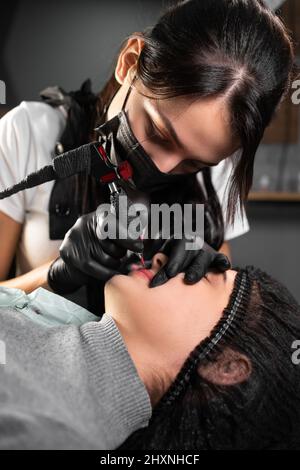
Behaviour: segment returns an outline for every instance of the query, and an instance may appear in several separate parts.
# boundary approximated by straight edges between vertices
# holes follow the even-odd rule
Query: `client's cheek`
[[[173,289],[168,288],[164,285],[151,289],[150,288],[149,296],[144,297],[145,305],[147,305],[150,309],[154,310],[159,315],[164,318],[169,318],[171,319],[175,312],[181,308],[184,299],[180,298]]]

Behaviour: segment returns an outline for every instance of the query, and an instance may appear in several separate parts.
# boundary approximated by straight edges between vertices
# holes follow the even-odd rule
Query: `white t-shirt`
[[[33,101],[22,101],[19,105],[12,109],[0,119],[0,191],[23,179],[29,174],[51,163],[55,144],[60,138],[65,126],[66,118],[62,107],[54,108],[43,102]],[[49,182],[42,185],[32,188],[0,201],[0,210],[4,213],[23,225],[22,233],[17,252],[17,274],[23,274],[58,256],[58,251],[61,240],[49,240],[49,223],[48,204],[54,182]],[[212,169],[212,180],[221,203],[224,214],[226,217],[227,193],[226,187],[232,170],[232,162],[227,159]],[[237,212],[234,226],[226,227],[225,234],[226,241],[246,233],[249,229],[247,218],[242,221],[241,214]],[[201,181],[201,172],[199,176]]]
[[[0,119],[0,186],[1,190],[14,184],[33,172],[51,162],[55,144],[59,139],[64,128],[66,119],[62,111],[58,108],[54,108],[43,102],[31,102],[23,101]],[[58,251],[61,240],[49,240],[49,225],[48,204],[54,182],[50,182],[21,192],[6,199],[0,201],[0,210],[16,221],[23,224],[21,236],[17,252],[17,274],[22,274],[36,268],[50,259],[58,256]]]

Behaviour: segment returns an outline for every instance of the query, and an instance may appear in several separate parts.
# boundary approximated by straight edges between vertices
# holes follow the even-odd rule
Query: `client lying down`
[[[107,449],[158,449],[169,450],[297,448],[300,422],[300,367],[292,359],[294,341],[300,339],[300,307],[285,288],[260,270],[250,267],[236,271],[230,270],[223,274],[210,273],[196,285],[185,285],[182,273],[161,286],[149,289],[149,281],[167,259],[163,254],[153,257],[151,270],[133,270],[128,276],[116,275],[105,286],[106,311],[101,320],[82,308],[41,288],[28,296],[20,290],[0,288],[1,349],[0,382],[0,449]]]

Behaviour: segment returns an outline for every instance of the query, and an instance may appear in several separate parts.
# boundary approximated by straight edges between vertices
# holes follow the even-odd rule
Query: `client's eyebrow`
[[[222,273],[223,272],[219,272],[216,268],[216,270],[212,269],[211,272],[215,272],[218,273],[223,276],[224,282],[228,281],[227,280],[227,275],[226,271]],[[210,280],[207,278],[207,274],[206,274],[202,277],[205,278],[210,284]]]

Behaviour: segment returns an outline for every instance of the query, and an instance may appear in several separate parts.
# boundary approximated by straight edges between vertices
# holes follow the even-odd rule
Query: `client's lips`
[[[146,278],[150,281],[151,281],[154,276],[154,274],[152,270],[143,269],[139,269],[137,270],[131,271],[131,273],[129,274],[142,276]]]

